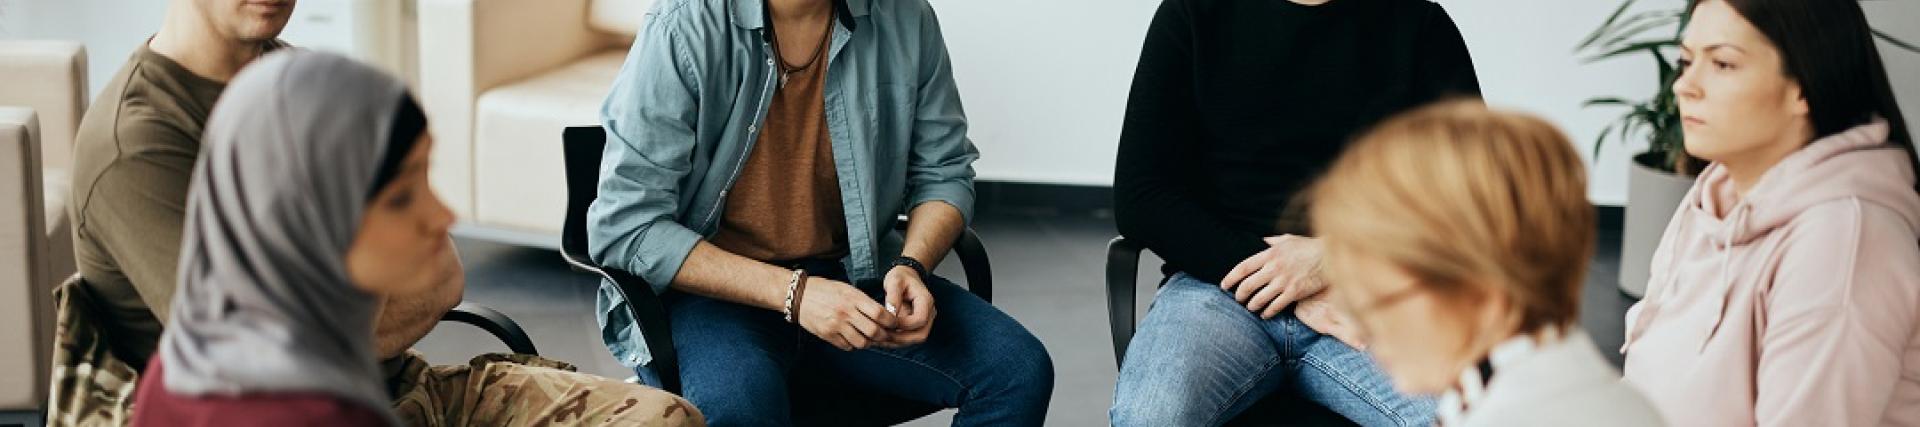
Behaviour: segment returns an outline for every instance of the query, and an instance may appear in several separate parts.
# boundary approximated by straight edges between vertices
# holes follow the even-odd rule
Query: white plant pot
[[[1628,178],[1628,203],[1625,209],[1622,233],[1621,266],[1618,278],[1620,291],[1636,298],[1643,298],[1650,275],[1650,263],[1668,223],[1694,182],[1693,178],[1668,172],[1645,165],[1642,161],[1646,154],[1633,157]]]

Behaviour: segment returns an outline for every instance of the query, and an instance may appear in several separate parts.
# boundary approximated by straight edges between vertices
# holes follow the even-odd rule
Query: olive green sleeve
[[[83,211],[85,226],[101,248],[108,252],[158,320],[165,322],[177,283],[177,270],[187,194],[197,153],[198,139],[176,126],[152,119],[136,119],[119,123],[116,136],[124,152],[94,183]]]

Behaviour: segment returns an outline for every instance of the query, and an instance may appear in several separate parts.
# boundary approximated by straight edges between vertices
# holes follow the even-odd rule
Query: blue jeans
[[[1109,417],[1115,426],[1221,425],[1274,391],[1289,390],[1330,409],[1363,426],[1425,426],[1433,423],[1434,401],[1400,394],[1367,354],[1304,326],[1289,310],[1271,320],[1261,320],[1217,285],[1178,272],[1163,285],[1127,350]]]
[[[680,366],[684,397],[702,411],[712,426],[793,426],[797,410],[804,413],[809,400],[866,395],[903,400],[911,406],[925,406],[924,413],[907,415],[907,419],[941,408],[958,408],[953,425],[1041,426],[1049,406],[1054,379],[1052,362],[1044,346],[1014,319],[959,286],[939,277],[928,277],[927,284],[938,312],[928,339],[923,344],[897,349],[842,351],[782,319],[777,312],[696,296],[676,294],[666,302]],[[854,425],[901,422],[898,404],[870,402],[827,415],[829,425]],[[881,301],[883,295],[877,282],[859,284],[859,288]]]

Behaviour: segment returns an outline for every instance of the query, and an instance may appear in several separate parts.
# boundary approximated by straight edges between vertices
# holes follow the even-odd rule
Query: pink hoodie
[[[1667,228],[1654,257],[1647,297],[1627,313],[1625,378],[1654,402],[1668,421],[1677,426],[1920,426],[1920,305],[1920,201],[1909,153],[1886,143],[1889,127],[1879,120],[1814,142],[1776,164],[1725,217],[1715,214],[1735,196],[1725,168],[1715,164],[1704,171]]]

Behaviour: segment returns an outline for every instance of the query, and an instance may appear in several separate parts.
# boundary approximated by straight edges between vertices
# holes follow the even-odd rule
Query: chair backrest
[[[0,104],[26,107],[36,111],[39,119],[42,168],[64,169],[70,166],[74,138],[88,102],[86,51],[82,44],[74,41],[44,40],[0,40]]]
[[[567,127],[563,132],[564,160],[565,176],[568,199],[561,240],[561,254],[577,268],[598,272],[597,264],[593,262],[587,247],[587,231],[586,214],[597,196],[600,162],[605,144],[605,133],[600,126]]]
[[[53,342],[51,318],[42,315],[51,312],[51,302],[45,293],[52,264],[45,215],[38,120],[34,110],[0,105],[0,270],[0,343],[9,343],[0,347],[0,411],[36,408],[45,400],[46,365],[47,344]]]
[[[591,257],[587,247],[587,212],[597,197],[601,161],[606,140],[603,128],[598,126],[568,127],[563,132],[563,151],[568,201],[561,242],[561,254],[574,269],[595,274],[612,283],[625,300],[633,319],[641,324],[642,336],[653,359],[648,365],[659,378],[658,387],[677,394],[680,390],[677,353],[674,349],[666,312],[660,298],[644,280],[616,268],[601,268]]]

